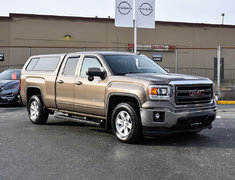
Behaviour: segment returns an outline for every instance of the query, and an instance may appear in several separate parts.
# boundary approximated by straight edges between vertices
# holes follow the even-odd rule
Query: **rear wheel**
[[[42,99],[41,101],[40,95],[33,95],[30,99],[28,105],[28,113],[29,119],[30,119],[32,123],[37,124],[42,124],[46,123],[47,120],[49,115],[48,109],[47,111],[43,106]]]
[[[137,142],[140,138],[142,134],[142,126],[140,121],[139,114],[134,103],[119,103],[114,109],[112,115],[112,128],[113,134],[117,137],[119,141],[127,143],[133,143]]]

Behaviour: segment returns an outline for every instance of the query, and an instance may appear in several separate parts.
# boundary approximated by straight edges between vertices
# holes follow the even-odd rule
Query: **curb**
[[[217,104],[235,104],[235,101],[231,101],[219,100],[221,101],[217,101]]]

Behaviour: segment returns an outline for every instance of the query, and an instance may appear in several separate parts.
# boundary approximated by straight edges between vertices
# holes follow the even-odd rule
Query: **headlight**
[[[18,84],[11,84],[13,85],[8,85],[1,88],[2,91],[4,91],[17,88],[18,86]]]
[[[149,98],[152,100],[169,100],[170,96],[170,90],[169,86],[161,86],[153,85],[149,85]]]

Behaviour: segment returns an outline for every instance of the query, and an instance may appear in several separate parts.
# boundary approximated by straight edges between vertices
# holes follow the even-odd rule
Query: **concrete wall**
[[[48,16],[34,15],[11,14],[9,18],[0,18],[0,46],[13,46],[10,48],[4,47],[0,47],[0,52],[5,52],[5,62],[0,62],[0,66],[5,65],[13,65],[24,64],[30,55],[41,54],[59,53],[79,51],[98,50],[128,51],[127,47],[128,43],[133,43],[133,28],[128,28],[114,27],[114,21],[110,19],[84,18]],[[184,23],[156,22],[156,29],[138,29],[138,44],[174,45],[179,48],[216,48],[219,44],[222,46],[235,46],[235,26],[200,24]],[[198,49],[178,49],[179,68],[214,68],[214,57],[216,57],[216,49],[210,49],[202,50]],[[170,52],[140,51],[152,58],[152,53],[161,53],[163,56],[163,61],[159,63],[165,67],[175,68],[175,64],[176,52]],[[223,54],[225,61],[225,68],[230,69],[235,69],[235,50],[230,50]],[[64,37],[67,34],[71,35],[71,40],[65,40]],[[16,46],[27,46],[25,47],[14,47]],[[60,47],[68,47],[66,48],[58,48]]]
[[[0,18],[0,46],[9,46],[10,43],[9,42],[10,35],[9,31],[9,27],[10,23],[9,22],[9,18]],[[9,61],[10,59],[10,49],[6,47],[0,47],[0,52],[3,52],[4,54],[5,61],[0,61],[0,66],[2,65],[6,65],[10,63]]]

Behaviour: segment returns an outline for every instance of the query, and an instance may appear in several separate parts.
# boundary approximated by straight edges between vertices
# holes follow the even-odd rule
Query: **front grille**
[[[212,100],[213,94],[213,85],[207,84],[198,84],[196,85],[176,85],[175,90],[175,99],[176,105],[182,105],[195,104],[199,104],[208,103]]]

